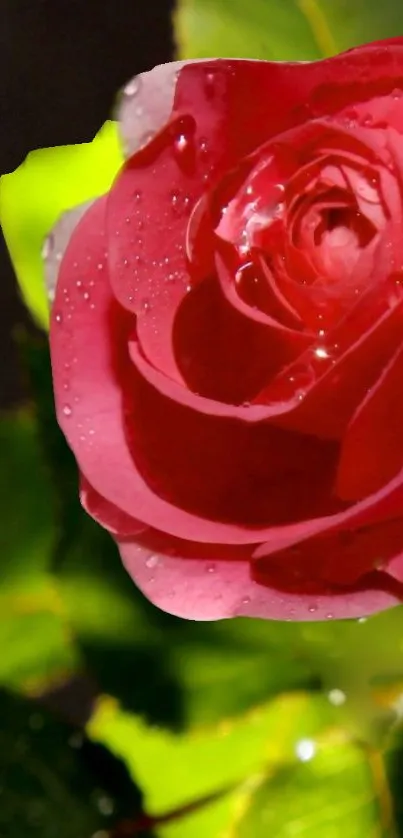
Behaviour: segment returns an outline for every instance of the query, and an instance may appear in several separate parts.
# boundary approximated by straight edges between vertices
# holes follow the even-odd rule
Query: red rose
[[[82,472],[82,501],[88,512],[114,534],[128,571],[151,600],[168,611],[192,619],[212,619],[240,615],[285,619],[357,617],[398,603],[403,566],[403,39],[362,47],[322,62],[295,64],[234,60],[216,60],[165,65],[139,77],[126,88],[121,109],[121,129],[129,157],[110,192],[82,214],[71,236],[60,268],[52,319],[51,342],[57,415]],[[64,247],[76,220],[72,215],[55,231],[56,250]]]

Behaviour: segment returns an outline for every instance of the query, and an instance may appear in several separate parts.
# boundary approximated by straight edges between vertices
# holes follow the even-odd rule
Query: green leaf
[[[175,19],[178,51],[181,58],[224,57],[256,58],[271,60],[302,60],[317,59],[369,41],[403,34],[403,9],[400,0],[386,0],[381,4],[376,0],[319,0],[251,0],[247,3],[242,0],[180,0]]]
[[[265,838],[269,835],[284,838],[295,835],[313,838],[361,838],[365,836],[376,836],[380,838],[391,838],[396,835],[389,793],[381,755],[376,753],[370,754],[358,745],[349,741],[337,730],[315,745],[317,749],[310,760],[297,765],[288,765],[273,774],[258,779],[255,786],[245,792],[243,803],[239,807],[239,814],[227,835],[232,838]]]
[[[0,835],[4,838],[90,838],[96,833],[101,838],[113,823],[130,812],[135,813],[139,808],[138,792],[128,778],[123,766],[107,754],[86,741],[80,732],[55,719],[41,706],[4,692],[0,692],[0,793],[1,797],[0,816]]]
[[[119,147],[116,124],[109,121],[102,128],[92,142],[70,146],[41,149],[30,153],[27,158],[18,169],[0,178],[0,221],[21,290],[26,303],[39,324],[46,327],[48,323],[48,306],[45,292],[44,275],[41,253],[45,239],[62,213],[107,191],[122,162],[122,154]]]
[[[224,720],[216,726],[192,729],[180,734],[149,726],[138,717],[122,711],[113,699],[102,698],[87,728],[89,736],[108,747],[113,753],[123,759],[144,793],[145,810],[152,816],[161,816],[209,797],[230,791],[265,770],[267,766],[276,766],[295,758],[295,750],[300,739],[315,737],[338,718],[338,711],[322,697],[301,693],[282,695],[271,702],[232,720]],[[161,766],[169,766],[169,770],[161,771]]]

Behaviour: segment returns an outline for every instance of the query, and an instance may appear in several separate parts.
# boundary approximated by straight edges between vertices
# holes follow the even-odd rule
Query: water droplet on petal
[[[152,554],[147,558],[146,562],[146,566],[151,569],[157,567],[160,563],[160,558],[158,554]]]
[[[216,570],[216,565],[213,563],[207,565],[206,570],[207,573],[214,573]]]
[[[207,71],[205,77],[205,89],[206,97],[209,99],[213,98],[216,88],[216,74],[212,71]]]
[[[56,323],[61,324],[63,319],[62,314],[58,312],[58,313],[55,314],[55,319]]]
[[[69,404],[65,404],[63,408],[63,412],[64,416],[69,417],[72,415],[72,409],[70,405]]]
[[[316,604],[312,604],[308,607],[308,611],[311,613],[315,613],[317,610],[317,606]]]
[[[49,256],[54,246],[54,239],[52,234],[48,235],[50,236],[47,236],[43,244],[41,255],[43,259],[47,259]]]
[[[324,359],[329,358],[329,353],[327,349],[323,346],[318,346],[314,351],[315,356],[319,359]]]
[[[180,167],[188,171],[194,167],[195,157],[194,135],[195,131],[195,122],[194,118],[190,116],[186,116],[179,120],[175,127],[174,142],[173,147],[174,155]]]
[[[139,146],[142,147],[146,145],[152,140],[154,136],[152,132],[148,131],[149,132],[146,132],[140,137],[139,142]]]
[[[132,97],[136,96],[139,92],[141,85],[141,80],[140,76],[136,76],[128,82],[124,88],[124,94],[127,96]]]

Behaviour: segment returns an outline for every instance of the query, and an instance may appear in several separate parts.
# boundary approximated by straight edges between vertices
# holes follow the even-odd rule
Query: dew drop
[[[61,324],[63,319],[62,316],[62,314],[58,312],[58,313],[55,314],[55,319],[56,323]]]
[[[104,266],[103,262],[99,262],[97,265],[97,269],[98,271],[102,271],[104,267]]]
[[[373,119],[372,115],[368,114],[364,117],[363,121],[363,125],[366,127],[371,127],[373,124]]]
[[[101,814],[105,816],[111,815],[114,810],[114,806],[113,802],[110,798],[104,795],[99,798],[97,802],[98,808]]]
[[[52,233],[48,236],[47,236],[43,244],[41,255],[43,259],[47,259],[49,256],[52,250],[54,245],[54,241]]]
[[[216,566],[213,562],[212,564],[208,564],[206,568],[206,572],[209,573],[214,573],[216,570]]]
[[[194,143],[195,121],[192,116],[187,116],[180,119],[176,127],[176,132],[174,136],[173,149],[175,158],[182,169],[188,170],[194,166],[195,150]]]
[[[205,89],[206,97],[209,99],[213,98],[216,90],[216,74],[211,71],[207,71],[205,77]]]
[[[314,741],[309,739],[302,739],[296,744],[295,751],[296,755],[298,759],[302,762],[306,762],[311,760],[314,756],[316,752],[316,745]]]
[[[65,404],[63,408],[63,412],[64,416],[69,417],[72,415],[72,409],[70,405],[69,404]]]
[[[128,82],[124,88],[124,94],[129,97],[133,97],[138,94],[141,86],[141,80],[139,76],[136,76]]]
[[[184,151],[187,145],[188,140],[184,134],[180,134],[176,140],[176,147],[179,152],[180,152]]]
[[[152,140],[154,136],[152,132],[148,131],[149,132],[146,132],[140,137],[139,142],[139,146],[142,147],[146,145]]]
[[[317,606],[316,604],[312,604],[308,607],[308,611],[311,613],[315,613],[317,610]]]
[[[336,688],[329,691],[328,696],[329,702],[334,706],[341,706],[345,703],[346,699],[346,695],[341,689]]]
[[[138,203],[141,201],[142,195],[141,191],[137,190],[136,190],[133,195],[134,200],[137,204]]]
[[[242,605],[248,605],[250,603],[251,599],[249,596],[245,596],[242,600]]]
[[[160,563],[160,558],[158,554],[153,554],[148,557],[146,561],[146,566],[150,569],[156,568]]]
[[[150,306],[150,303],[148,299],[144,299],[141,301],[141,305],[143,309],[145,312],[149,310]]]
[[[327,349],[323,346],[318,346],[314,351],[316,358],[321,359],[325,359],[329,358],[329,353]]]

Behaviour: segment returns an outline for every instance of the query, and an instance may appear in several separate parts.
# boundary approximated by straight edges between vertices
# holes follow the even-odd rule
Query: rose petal
[[[186,62],[177,61],[156,66],[152,70],[137,75],[128,82],[123,90],[117,113],[120,131],[126,156],[129,157],[150,141],[152,137],[160,131],[165,122],[169,121],[173,105],[178,73]]]
[[[364,398],[369,387],[373,386],[399,345],[402,331],[403,304],[400,300],[395,277],[391,275],[381,286],[371,289],[367,294],[336,328],[287,368],[257,397],[255,401],[272,403],[277,400],[285,403],[292,393],[299,390],[301,397],[298,406],[276,417],[276,423],[284,427],[308,433],[314,433],[323,438],[339,438],[344,432],[357,404]]]
[[[235,526],[247,528],[250,542],[272,523],[283,523],[309,517],[318,510],[335,511],[338,502],[330,499],[329,489],[332,484],[339,447],[332,442],[322,442],[314,437],[285,432],[265,422],[252,424],[201,411],[202,400],[196,396],[185,404],[175,399],[168,382],[143,359],[136,344],[131,343],[131,354],[134,367],[125,405],[127,432],[134,461],[148,483],[158,495],[178,506],[211,520],[232,522]]]
[[[272,527],[270,540],[259,545],[254,552],[254,558],[258,559],[272,555],[293,546],[298,545],[299,550],[302,543],[311,538],[325,534],[330,537],[335,533],[350,533],[362,527],[369,527],[390,520],[401,518],[403,503],[403,470],[393,480],[377,492],[336,514],[322,517],[280,528]]]
[[[353,416],[343,439],[337,478],[336,490],[340,498],[356,500],[374,492],[390,481],[403,467],[403,402],[402,393],[403,371],[403,349],[400,347],[374,386],[369,391]]]
[[[208,398],[234,405],[249,402],[277,370],[298,353],[293,339],[293,334],[268,317],[262,317],[261,322],[255,316],[249,317],[248,312],[256,313],[242,302],[238,303],[236,291],[232,300],[223,294],[218,281],[214,277],[198,284],[183,301],[178,311],[174,325],[173,338],[176,359],[186,384],[194,391]],[[300,345],[306,346],[309,339],[301,336]],[[230,275],[229,282],[233,282]]]
[[[137,470],[127,441],[122,407],[122,382],[130,383],[132,370],[125,342],[133,325],[130,316],[117,308],[108,283],[104,232],[105,198],[92,205],[74,231],[61,266],[54,308],[52,314],[51,342],[56,408],[59,423],[76,457],[82,472],[97,493],[133,518],[171,534],[203,542],[243,544],[265,538],[271,530],[267,527],[248,527],[226,521],[212,520],[185,510],[159,497],[149,486]],[[249,422],[249,411],[201,399],[167,379],[143,361],[149,377],[155,375],[171,401],[178,392],[187,404],[196,400],[198,414],[246,415]],[[268,411],[258,407],[251,415],[257,416]]]
[[[146,529],[145,525],[128,515],[116,506],[110,503],[97,492],[95,490],[82,474],[81,476],[80,483],[80,500],[83,507],[90,516],[102,526],[115,536],[124,537],[135,536],[142,532]]]
[[[193,556],[189,545],[183,545],[183,553],[177,543],[173,551],[168,539],[164,545],[162,538],[159,544],[150,546],[146,543],[124,542],[119,544],[121,555],[126,568],[142,591],[156,606],[170,613],[186,619],[205,621],[244,616],[277,620],[314,620],[356,618],[376,612],[399,603],[397,595],[376,587],[366,590],[347,590],[312,595],[284,592],[277,588],[263,586],[252,579],[249,562],[239,557],[235,560],[221,559],[219,552],[210,547],[208,557],[197,552],[197,547],[193,546]]]
[[[355,584],[366,588],[365,576],[380,571],[388,570],[388,563],[403,551],[403,516],[395,520],[384,521],[371,526],[341,530],[335,528],[313,536],[289,548],[272,553],[268,556],[255,560],[253,575],[255,579],[263,584],[276,585],[284,590],[311,593],[321,592],[329,588],[345,588]]]
[[[53,228],[46,240],[44,248],[45,270],[45,280],[49,301],[53,303],[55,296],[60,266],[63,257],[69,241],[75,228],[90,206],[92,202],[87,202],[71,210],[64,213]]]

